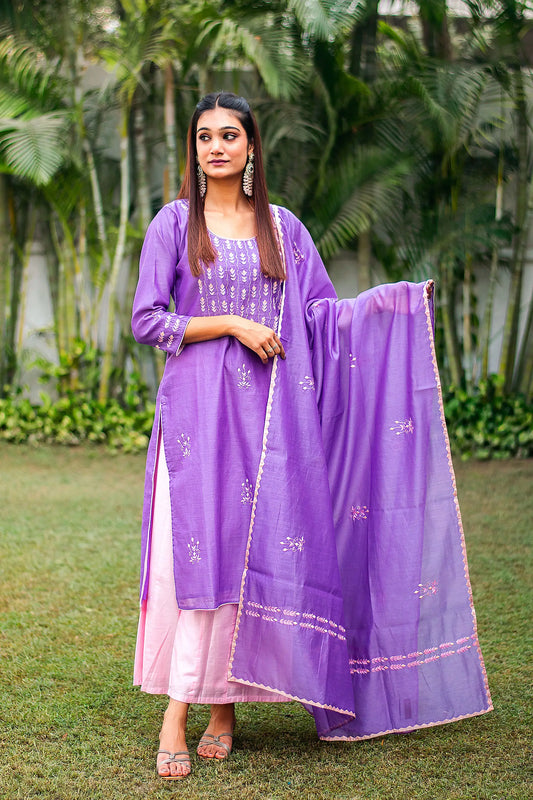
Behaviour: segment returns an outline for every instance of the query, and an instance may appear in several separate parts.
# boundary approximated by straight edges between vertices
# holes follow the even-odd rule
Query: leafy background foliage
[[[128,385],[156,387],[163,367],[156,354],[132,341],[129,315],[143,233],[156,209],[176,196],[184,166],[187,121],[200,95],[224,87],[249,96],[260,123],[271,199],[292,209],[309,228],[326,263],[342,252],[362,290],[381,280],[434,278],[437,289],[437,345],[443,385],[456,387],[448,398],[452,440],[465,456],[530,453],[525,430],[501,432],[502,415],[511,411],[526,422],[533,393],[533,297],[526,296],[525,272],[533,208],[533,139],[530,121],[531,71],[524,42],[533,25],[524,2],[481,0],[466,3],[463,19],[455,18],[442,0],[420,0],[412,17],[383,17],[376,0],[185,0],[116,0],[104,4],[96,0],[20,0],[0,5],[0,338],[0,392],[12,439],[31,437],[52,440],[61,420],[72,413],[72,430],[64,421],[56,437],[65,441],[106,440],[116,403],[128,418],[144,411],[127,403]],[[50,329],[37,332],[55,349],[60,377],[38,403],[23,403],[29,265],[34,239],[44,251],[53,318]],[[139,433],[143,423],[121,420],[127,443]],[[503,332],[494,321],[496,305],[506,308]],[[502,339],[498,363],[494,366],[494,339]],[[57,397],[66,406],[54,416]],[[39,428],[41,416],[56,420]],[[53,379],[51,365],[39,365]]]

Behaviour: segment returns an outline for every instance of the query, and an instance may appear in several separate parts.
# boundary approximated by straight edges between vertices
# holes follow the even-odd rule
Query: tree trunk
[[[514,78],[517,130],[517,143],[518,159],[515,213],[515,224],[517,231],[514,238],[511,271],[511,278],[505,323],[499,372],[504,381],[504,392],[509,393],[512,388],[517,346],[524,263],[526,253],[528,233],[527,224],[529,176],[529,121],[522,72],[517,67]]]
[[[86,157],[91,187],[93,204],[99,242],[102,250],[102,254],[103,268],[105,272],[109,271],[111,262],[107,238],[105,215],[100,188],[99,180],[93,153],[89,141],[85,138],[83,142],[83,146]]]
[[[79,216],[78,251],[76,261],[76,286],[75,284],[77,306],[79,311],[79,332],[82,340],[88,345],[90,344],[90,332],[88,308],[90,308],[91,302],[91,291],[87,281],[88,274],[87,263],[87,227],[86,196],[84,195],[80,201]]]
[[[428,56],[446,61],[452,61],[452,46],[447,19],[447,7],[446,0],[422,0],[418,3],[424,43]]]
[[[490,336],[492,327],[492,316],[497,283],[499,264],[499,253],[498,249],[495,245],[492,251],[486,305],[480,335],[479,353],[481,354],[481,359],[480,378],[485,381],[488,379],[489,361]],[[504,154],[503,147],[500,147],[498,165],[495,211],[495,218],[498,222],[502,218],[503,206],[503,182]],[[474,383],[477,376],[478,375],[474,375]]]
[[[178,189],[177,148],[176,128],[175,119],[175,86],[173,66],[171,61],[167,61],[164,70],[164,119],[166,150],[166,161],[163,178],[163,199],[165,205],[176,197]]]
[[[103,402],[108,399],[109,395],[111,373],[113,364],[113,358],[117,302],[117,293],[118,281],[126,250],[126,238],[130,199],[129,174],[130,163],[128,130],[129,104],[123,99],[121,111],[120,142],[120,174],[121,178],[120,195],[120,212],[118,234],[108,285],[106,336],[102,360],[102,366],[99,393],[99,400]]]
[[[0,397],[3,397],[7,376],[7,320],[8,316],[11,257],[12,246],[11,239],[11,230],[9,214],[9,200],[8,177],[0,173],[0,340],[2,344],[0,351]]]
[[[533,392],[533,296],[530,301],[526,323],[516,377],[515,389],[530,400]]]
[[[145,119],[141,97],[137,94],[134,101],[133,122],[133,131],[135,147],[136,165],[135,173],[136,183],[136,191],[139,214],[139,223],[144,233],[151,219],[150,188],[148,174],[148,158],[145,133]]]
[[[373,282],[371,272],[371,242],[370,231],[366,231],[358,236],[358,292],[364,291],[372,286]]]
[[[51,237],[57,261],[57,279],[56,294],[57,302],[55,312],[54,326],[56,333],[56,337],[57,347],[59,354],[68,352],[68,342],[69,338],[68,329],[65,290],[65,275],[67,271],[65,267],[65,257],[64,246],[58,234],[55,217],[51,215],[50,224]]]
[[[111,259],[107,236],[106,221],[98,174],[92,149],[88,140],[84,137],[83,148],[86,156],[91,188],[93,207],[96,223],[98,239],[100,245],[102,258],[100,273],[107,279],[111,270]],[[90,344],[93,348],[98,346],[98,311],[101,305],[104,280],[100,282],[100,289],[97,293],[97,297],[93,303],[90,321]]]
[[[6,334],[5,349],[7,368],[6,381],[7,385],[13,385],[16,379],[18,363],[18,355],[16,347],[17,325],[22,294],[21,288],[22,282],[24,246],[28,233],[28,222],[32,205],[32,197],[25,199],[16,209],[12,186],[9,186],[8,197],[8,206],[12,237],[11,268],[10,272],[9,301],[6,324],[7,330]]]
[[[463,382],[463,372],[461,362],[460,349],[456,331],[454,310],[455,302],[453,287],[452,266],[443,262],[441,270],[441,283],[442,289],[440,295],[440,312],[442,320],[445,346],[451,382],[453,386],[461,387]]]
[[[472,256],[468,252],[465,259],[463,285],[463,343],[464,371],[467,390],[471,390],[473,386],[472,372],[473,360],[472,319],[472,311],[471,307],[472,293]]]
[[[79,233],[78,248],[68,220],[56,209],[58,222],[61,227],[61,238],[58,234],[54,220],[51,220],[51,231],[59,266],[58,297],[61,310],[59,318],[65,329],[60,332],[63,350],[70,353],[75,340],[80,338],[89,344],[89,329],[88,316],[86,312],[86,303],[90,303],[90,297],[84,286],[82,267],[80,261],[80,257],[83,253],[85,234],[81,228]],[[82,200],[79,217],[81,223],[84,218]]]
[[[35,205],[31,203],[28,214],[28,223],[26,233],[22,262],[22,272],[20,292],[20,301],[18,309],[18,317],[16,321],[17,333],[14,347],[16,356],[21,352],[23,341],[25,318],[28,278],[29,266],[35,231],[37,217]]]
[[[513,388],[518,391],[530,397],[533,387],[532,383],[533,375],[533,295],[529,302],[528,313],[517,363],[517,368]],[[526,221],[526,229],[529,233],[530,222],[533,215],[533,180],[531,180],[529,188],[528,215]],[[524,237],[525,247],[527,246],[527,236]]]
[[[351,35],[350,58],[350,72],[368,83],[374,81],[376,69],[376,44],[378,20],[379,0],[367,0],[364,16],[355,24]]]

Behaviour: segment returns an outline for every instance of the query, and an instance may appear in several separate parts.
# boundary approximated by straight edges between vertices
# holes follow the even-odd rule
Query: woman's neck
[[[223,238],[251,238],[256,235],[255,216],[253,207],[242,191],[240,178],[238,181],[227,182],[223,181],[208,181],[207,193],[205,198],[204,213],[208,229],[213,233]]]
[[[215,213],[223,216],[236,214],[246,212],[250,209],[250,204],[243,192],[240,178],[229,181],[213,180],[208,180],[204,208],[207,213]]]

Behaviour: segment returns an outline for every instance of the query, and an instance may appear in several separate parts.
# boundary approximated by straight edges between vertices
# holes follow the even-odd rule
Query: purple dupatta
[[[229,678],[285,694],[310,706],[321,739],[360,739],[444,723],[487,712],[492,708],[484,666],[478,642],[460,513],[445,421],[433,339],[432,283],[382,285],[352,300],[338,301],[314,246],[295,218],[285,212],[281,227],[288,277],[280,330],[288,359],[274,363],[231,661]]]

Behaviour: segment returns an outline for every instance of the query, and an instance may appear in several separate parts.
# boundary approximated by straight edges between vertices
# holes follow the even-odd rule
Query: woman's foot
[[[191,766],[186,741],[186,728],[188,708],[188,704],[170,699],[168,708],[165,712],[163,723],[160,734],[160,749],[157,756],[157,774],[164,779],[177,780],[185,777],[191,773]]]
[[[197,753],[200,757],[221,760],[228,758],[232,748],[233,731],[235,724],[235,715],[234,704],[211,705],[211,717],[207,728],[197,748]]]

